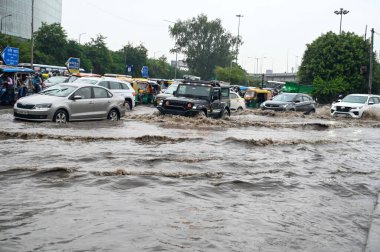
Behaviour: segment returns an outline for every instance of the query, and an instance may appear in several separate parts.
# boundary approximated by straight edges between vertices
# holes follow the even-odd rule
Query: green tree
[[[159,78],[166,79],[170,78],[170,74],[171,70],[169,62],[168,64],[165,56],[161,56],[160,58],[156,59],[148,59],[147,64],[147,65],[149,68],[149,76],[152,78]]]
[[[169,27],[170,36],[175,39],[175,46],[172,50],[173,52],[177,51],[186,55],[186,62],[191,72],[199,76],[204,79],[210,79],[216,66],[226,67],[230,66],[236,51],[232,51],[238,40],[236,37],[234,37],[222,27],[220,19],[213,20],[209,21],[206,15],[202,14],[197,17],[183,21],[177,21],[174,25]]]
[[[116,53],[121,56],[122,60],[123,58],[123,65],[125,70],[125,65],[133,65],[133,69],[132,74],[133,77],[140,77],[141,75],[141,70],[144,65],[146,65],[147,59],[147,54],[148,50],[141,44],[135,47],[133,44],[129,43]]]
[[[67,37],[66,32],[59,23],[55,23],[51,24],[42,23],[42,26],[34,33],[35,43],[35,63],[54,65],[61,65],[65,63],[67,58],[66,59]]]
[[[106,37],[105,37],[100,34],[98,34],[96,38],[91,38],[90,42],[85,44],[84,49],[85,56],[90,60],[93,67],[92,69],[88,69],[91,71],[98,74],[104,74],[111,71],[112,59],[111,54],[106,45],[105,41]]]
[[[223,68],[218,66],[214,70],[217,81],[218,80],[229,82],[234,85],[248,85],[250,81],[250,79],[246,71],[239,66],[235,66]]]
[[[369,59],[369,43],[360,36],[350,33],[343,33],[339,35],[332,32],[328,32],[318,38],[310,44],[308,44],[298,74],[301,83],[310,84],[314,84],[314,95],[318,98],[320,102],[330,102],[340,93],[349,93],[354,92],[363,93],[367,93],[367,79],[365,74],[361,73],[361,69],[364,67],[368,69]]]

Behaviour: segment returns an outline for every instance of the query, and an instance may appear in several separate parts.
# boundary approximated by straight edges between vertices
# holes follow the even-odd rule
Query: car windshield
[[[53,76],[46,80],[47,83],[60,83],[65,81],[68,77],[64,76]]]
[[[211,87],[207,86],[188,85],[180,85],[176,94],[176,96],[193,97],[202,98],[206,99],[210,97]]]
[[[292,102],[297,94],[282,94],[275,96],[273,99],[273,101],[291,102]]]
[[[163,93],[168,94],[173,94],[173,92],[177,90],[178,85],[177,85],[171,84],[173,85],[170,85],[166,91]]]
[[[93,79],[79,78],[77,79],[73,82],[80,83],[91,84],[95,85],[98,81],[98,80]]]
[[[368,97],[366,96],[349,95],[345,97],[342,100],[342,102],[354,103],[358,103],[363,104],[366,102]]]
[[[69,85],[59,85],[59,84],[40,92],[40,94],[45,95],[61,97],[65,97],[72,93],[77,87]]]

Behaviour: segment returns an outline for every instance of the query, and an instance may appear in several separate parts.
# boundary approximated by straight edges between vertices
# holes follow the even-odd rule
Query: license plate
[[[19,110],[18,113],[20,114],[27,115],[28,113],[28,111]]]

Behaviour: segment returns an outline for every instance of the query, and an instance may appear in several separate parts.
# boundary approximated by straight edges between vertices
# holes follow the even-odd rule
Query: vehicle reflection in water
[[[328,120],[316,116],[292,118],[293,114],[270,117],[248,112],[233,115],[229,121],[211,120],[202,118],[152,117],[153,108],[140,107],[121,122],[76,122],[61,126],[51,123],[33,123],[13,120],[12,115],[5,112],[0,113],[0,132],[2,161],[0,165],[0,228],[1,232],[0,251],[71,251],[76,250],[149,251],[171,250],[195,251],[361,251],[365,246],[370,222],[379,189],[378,149],[380,142],[380,130],[376,121]]]

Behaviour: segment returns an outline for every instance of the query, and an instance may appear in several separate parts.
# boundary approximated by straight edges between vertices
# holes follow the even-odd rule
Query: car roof
[[[371,94],[348,94],[350,95],[361,96],[365,97],[366,96],[375,96],[379,97],[379,95]]]

